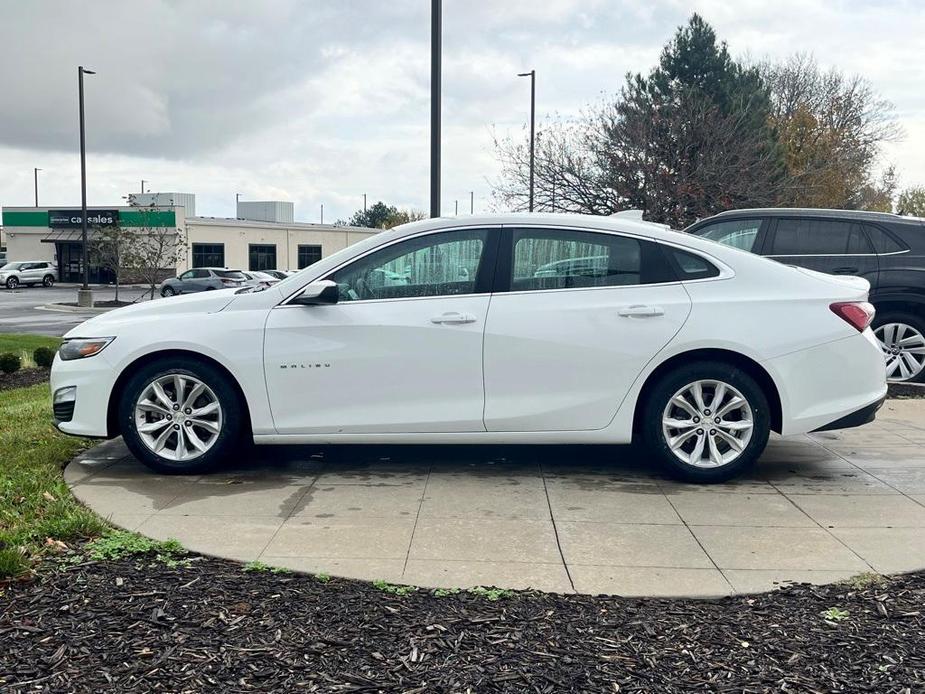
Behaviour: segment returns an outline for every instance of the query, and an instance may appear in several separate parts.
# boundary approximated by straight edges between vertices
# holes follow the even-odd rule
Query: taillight
[[[224,278],[221,280],[224,285],[231,286],[236,286],[240,283],[238,281],[231,279]]]
[[[863,332],[870,324],[874,318],[875,312],[873,305],[868,302],[864,301],[862,302],[839,302],[831,304],[830,308],[834,313],[847,322],[860,332]]]

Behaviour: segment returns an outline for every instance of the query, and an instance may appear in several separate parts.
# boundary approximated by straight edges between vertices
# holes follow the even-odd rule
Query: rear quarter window
[[[865,230],[868,235],[876,253],[881,254],[900,252],[908,249],[889,233],[877,226],[865,225]]]
[[[696,254],[674,248],[667,247],[666,250],[678,278],[683,281],[688,280],[704,279],[718,276],[720,272],[716,266],[704,258]]]

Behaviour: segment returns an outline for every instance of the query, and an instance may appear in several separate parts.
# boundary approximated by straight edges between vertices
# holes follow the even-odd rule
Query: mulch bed
[[[123,692],[130,691],[213,692],[690,692],[911,692],[925,689],[925,574],[906,575],[869,589],[797,586],[776,593],[714,601],[637,599],[522,593],[493,602],[466,593],[440,597],[424,590],[400,597],[361,582],[337,579],[325,582],[309,576],[243,572],[240,564],[198,557],[187,567],[169,568],[148,558],[86,564],[47,571],[35,583],[10,585],[0,599],[0,689],[6,692],[36,691]],[[826,619],[821,613],[835,606],[847,613],[841,621]]]
[[[24,369],[8,374],[4,373],[0,373],[0,391],[30,386],[49,381],[50,370],[42,368],[33,368],[31,369]]]
[[[101,301],[94,301],[93,308],[117,308],[132,305],[137,302],[131,301],[124,301],[105,300]],[[57,302],[57,305],[72,307],[77,307],[80,305],[76,302]]]
[[[905,399],[914,398],[925,398],[925,384],[916,385],[914,384],[890,383],[888,386],[888,398],[901,398]]]

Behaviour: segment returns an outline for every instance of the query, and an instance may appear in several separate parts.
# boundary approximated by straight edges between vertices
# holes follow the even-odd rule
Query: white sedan
[[[136,457],[157,471],[195,473],[220,466],[244,439],[260,444],[405,443],[508,443],[587,444],[645,442],[653,459],[684,480],[718,482],[743,471],[759,457],[772,430],[786,436],[871,422],[886,393],[884,361],[869,325],[873,315],[865,279],[825,276],[642,222],[618,218],[533,214],[426,220],[399,227],[359,242],[266,289],[229,289],[140,304],[97,316],[69,332],[56,358],[51,377],[56,425],[69,434],[99,437],[122,436]]]

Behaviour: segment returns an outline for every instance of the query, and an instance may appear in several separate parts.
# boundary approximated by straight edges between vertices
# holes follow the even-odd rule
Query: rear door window
[[[871,254],[872,250],[861,225],[850,221],[786,218],[778,220],[769,252],[771,256],[816,256],[839,255],[858,255]]]

